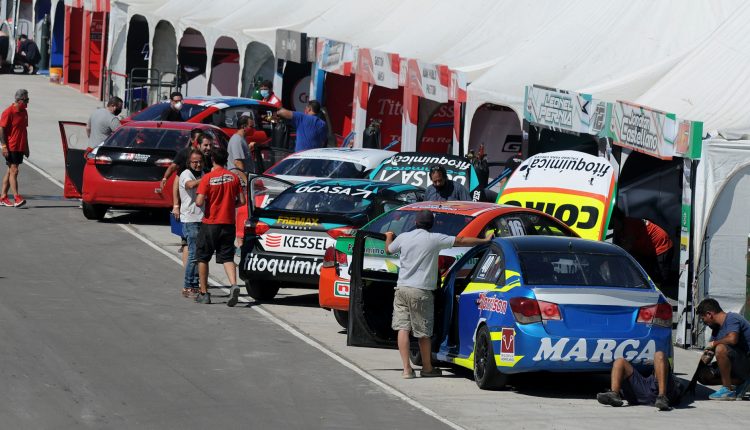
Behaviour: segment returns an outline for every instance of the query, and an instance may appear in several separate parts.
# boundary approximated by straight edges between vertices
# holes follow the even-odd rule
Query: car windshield
[[[519,256],[523,271],[524,280],[527,285],[560,285],[597,286],[631,288],[648,288],[647,281],[631,260],[621,255],[585,253],[520,252]]]
[[[112,134],[102,145],[106,147],[125,148],[142,148],[157,149],[178,150],[185,147],[189,143],[190,130],[159,129],[130,127],[121,127]]]
[[[286,190],[273,200],[266,208],[270,210],[334,213],[345,214],[352,214],[364,212],[372,202],[375,195],[369,190],[352,186],[326,186],[317,184],[309,185],[302,184]]]
[[[392,231],[396,234],[413,230],[416,226],[416,216],[418,211],[396,210],[384,214],[367,225],[362,229],[373,232],[384,233],[388,231]],[[444,234],[454,236],[464,229],[474,218],[470,216],[438,212],[434,212],[435,220],[431,232]]]
[[[355,163],[336,160],[303,158],[288,158],[283,160],[268,170],[265,174],[278,175],[303,176],[326,178],[360,178],[364,176],[365,166]]]
[[[150,106],[135,114],[131,119],[134,121],[156,121],[160,120],[162,113],[171,107],[169,102],[162,102]],[[183,103],[180,113],[184,122],[194,117],[206,109],[208,107],[195,104]]]

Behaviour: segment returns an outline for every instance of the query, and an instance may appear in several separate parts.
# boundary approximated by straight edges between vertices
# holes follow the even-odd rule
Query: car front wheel
[[[108,209],[106,205],[94,204],[90,204],[82,201],[82,208],[83,214],[86,219],[93,220],[99,220],[99,221],[103,219]]]
[[[495,359],[490,333],[488,327],[484,325],[477,332],[474,350],[474,375],[475,381],[479,388],[487,390],[501,388],[507,383],[507,376],[498,371]]]
[[[258,285],[258,282],[254,283],[246,280],[246,290],[248,295],[257,301],[264,301],[271,300],[275,297],[279,290],[279,286],[267,283],[263,286]]]

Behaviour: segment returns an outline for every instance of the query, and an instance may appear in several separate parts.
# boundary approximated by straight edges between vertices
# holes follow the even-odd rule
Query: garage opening
[[[83,30],[83,8],[66,7],[67,11],[67,34],[66,38],[68,42],[66,46],[66,54],[67,66],[64,71],[64,79],[66,84],[80,85],[81,81],[82,58],[83,48],[82,44],[84,39]]]
[[[380,129],[381,143],[380,147],[384,148],[396,139],[400,141],[402,132],[403,87],[392,89],[380,86],[373,86],[368,100],[366,121],[368,125],[374,119],[381,121]],[[389,149],[395,151],[400,151],[401,146],[400,142]]]
[[[471,129],[469,138],[468,149],[478,153],[482,145],[490,163],[489,178],[495,178],[503,171],[505,161],[522,149],[522,135],[521,122],[518,115],[511,109],[504,106],[489,103],[481,106],[477,109],[472,118]]]
[[[201,32],[188,27],[185,31],[180,41],[178,52],[179,74],[179,84],[183,96],[207,96],[207,57],[205,40]]]
[[[51,4],[50,0],[37,0],[34,6],[35,27],[34,32],[34,38],[40,50],[41,58],[38,64],[39,69],[46,70],[49,66],[50,39],[51,11]]]
[[[327,112],[330,129],[336,140],[336,146],[340,145],[345,137],[352,131],[352,118],[354,86],[355,75],[346,76],[328,72],[325,76],[323,104]]]
[[[209,95],[220,96],[238,96],[240,66],[239,65],[239,51],[236,42],[231,38],[222,36],[218,39],[214,48],[211,65]]]
[[[151,68],[155,69],[152,73],[151,79],[156,80],[161,82],[161,87],[155,89],[149,93],[147,99],[149,104],[168,98],[170,93],[176,85],[177,58],[176,54],[177,50],[177,43],[175,30],[171,23],[164,21],[160,21],[157,25],[154,32],[153,46],[151,58]]]
[[[252,42],[246,46],[242,75],[242,88],[241,95],[244,97],[252,98],[255,91],[262,81],[267,80],[273,81],[275,68],[275,58],[273,53],[267,45],[257,42]]]
[[[150,38],[148,24],[146,18],[141,15],[133,15],[130,20],[128,27],[126,47],[126,74],[131,77],[135,81],[145,81],[147,77],[147,72],[150,50],[149,42]]]

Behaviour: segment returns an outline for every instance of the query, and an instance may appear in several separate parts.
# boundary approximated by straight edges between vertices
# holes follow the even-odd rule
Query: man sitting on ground
[[[610,390],[597,395],[598,403],[619,407],[623,405],[623,398],[628,401],[628,405],[653,405],[661,411],[671,410],[671,405],[678,404],[681,391],[681,386],[674,376],[663,351],[659,351],[654,354],[653,373],[647,377],[642,376],[625,358],[619,358],[614,362],[611,374],[611,385]]]

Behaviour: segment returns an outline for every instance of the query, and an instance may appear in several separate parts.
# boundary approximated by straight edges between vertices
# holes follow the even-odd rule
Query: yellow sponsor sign
[[[535,209],[544,212],[556,218],[566,224],[583,238],[600,240],[604,237],[604,232],[607,208],[605,204],[605,199],[592,194],[588,195],[571,190],[548,188],[505,189],[497,203]]]
[[[314,226],[318,225],[318,217],[296,217],[280,216],[276,219],[278,223],[281,224],[293,226]]]

